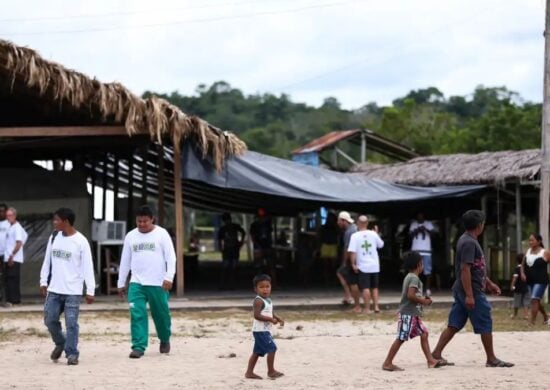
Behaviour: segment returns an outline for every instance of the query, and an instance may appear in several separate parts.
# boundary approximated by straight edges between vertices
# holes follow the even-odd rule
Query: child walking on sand
[[[443,364],[433,357],[430,351],[428,340],[428,331],[420,319],[422,315],[422,305],[429,305],[433,302],[430,297],[422,297],[422,291],[423,285],[419,277],[423,270],[422,256],[417,252],[413,251],[407,253],[404,258],[404,263],[405,269],[409,272],[403,281],[402,296],[399,308],[398,319],[398,327],[397,338],[393,343],[383,364],[382,369],[386,371],[402,371],[404,369],[393,364],[393,360],[401,346],[404,342],[417,336],[421,337],[421,348],[427,360],[428,368],[438,368]]]
[[[267,354],[268,378],[275,379],[281,377],[283,373],[276,371],[274,367],[274,361],[277,348],[271,334],[272,324],[279,324],[284,327],[284,320],[273,313],[273,305],[271,299],[271,277],[265,274],[261,274],[254,277],[253,281],[254,289],[257,295],[254,300],[253,305],[254,314],[253,327],[254,345],[253,352],[249,360],[245,377],[251,379],[262,379],[262,377],[254,373],[254,369],[259,357]]]

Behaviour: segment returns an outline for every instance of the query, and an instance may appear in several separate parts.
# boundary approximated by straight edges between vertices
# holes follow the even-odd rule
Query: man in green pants
[[[163,228],[154,224],[154,219],[152,211],[148,206],[142,206],[137,210],[136,221],[137,228],[129,232],[125,237],[119,270],[118,291],[121,297],[125,296],[127,276],[131,270],[131,276],[128,291],[128,299],[131,317],[131,327],[132,349],[129,357],[136,359],[142,357],[148,344],[148,318],[146,304],[148,303],[160,343],[160,353],[166,354],[170,352],[171,318],[168,304],[169,292],[171,290],[175,271],[176,256],[172,241],[167,231]]]

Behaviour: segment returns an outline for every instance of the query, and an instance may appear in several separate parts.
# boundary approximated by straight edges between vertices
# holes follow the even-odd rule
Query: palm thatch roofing
[[[192,137],[201,148],[205,156],[210,155],[219,170],[226,157],[242,154],[246,149],[245,143],[232,133],[220,130],[198,117],[186,114],[166,100],[156,97],[144,99],[135,95],[119,83],[104,83],[58,64],[44,59],[35,51],[0,39],[0,126],[42,126],[101,125],[123,125],[129,135],[148,134],[152,140],[160,144],[167,141],[178,147],[183,139]]]
[[[509,182],[521,182],[535,179],[541,168],[541,152],[538,148],[529,150],[488,152],[476,154],[458,154],[418,157],[405,162],[387,165],[366,163],[355,165],[350,171],[363,174],[369,177],[402,184],[425,186],[475,184],[488,184],[499,185]]]

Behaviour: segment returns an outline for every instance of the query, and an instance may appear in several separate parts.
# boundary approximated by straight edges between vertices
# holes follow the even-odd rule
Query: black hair
[[[469,231],[476,229],[480,224],[484,223],[485,219],[485,214],[480,210],[468,210],[463,214],[462,219],[463,224],[465,229]]]
[[[226,212],[227,213],[223,213],[221,217],[222,221],[226,222],[230,222],[232,219],[230,214]]]
[[[404,254],[403,258],[404,262],[404,266],[407,271],[413,271],[418,268],[418,264],[422,261],[422,257],[419,252],[413,251],[409,251]]]
[[[136,213],[136,216],[144,216],[148,217],[153,218],[153,212],[151,208],[147,205],[143,205],[139,207]]]
[[[260,275],[256,275],[253,279],[253,286],[256,287],[257,287],[258,283],[265,281],[271,282],[271,278],[269,275],[265,274],[258,274]]]
[[[517,264],[521,264],[523,261],[523,259],[525,255],[522,253],[518,253],[516,256],[516,260]]]
[[[75,214],[73,210],[69,208],[61,207],[63,208],[60,208],[54,212],[54,215],[58,216],[61,220],[66,221],[68,221],[71,226],[73,226],[76,218]]]
[[[3,203],[0,203],[0,208],[4,208],[6,211],[8,208],[7,204]]]
[[[544,248],[543,239],[541,235],[542,234],[536,233],[531,233],[530,236],[533,236],[538,242],[540,246],[540,247]]]

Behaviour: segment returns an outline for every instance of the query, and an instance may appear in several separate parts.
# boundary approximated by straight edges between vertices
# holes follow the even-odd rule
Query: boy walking
[[[152,210],[146,205],[139,208],[136,215],[136,223],[137,227],[127,234],[124,241],[119,273],[118,286],[119,295],[123,298],[126,291],[126,280],[131,270],[131,277],[128,290],[128,299],[131,317],[131,328],[132,350],[128,358],[137,359],[143,356],[148,344],[148,317],[146,305],[148,302],[160,343],[159,352],[165,354],[170,353],[171,318],[168,304],[169,292],[171,290],[175,271],[176,256],[172,241],[167,231],[162,227],[155,225]]]
[[[255,342],[252,355],[249,360],[245,377],[249,379],[262,379],[262,377],[254,373],[255,366],[259,357],[267,354],[268,377],[272,379],[280,378],[284,374],[275,370],[274,365],[275,354],[277,349],[271,333],[272,325],[277,323],[284,327],[284,320],[273,313],[273,305],[271,299],[271,280],[270,276],[263,274],[259,274],[253,280],[254,288],[257,295],[253,303],[254,317],[252,330]]]
[[[433,302],[430,297],[423,297],[423,285],[420,279],[420,275],[423,271],[423,267],[422,256],[417,252],[412,251],[405,255],[404,264],[408,272],[403,282],[401,302],[400,302],[398,318],[398,329],[397,338],[393,343],[383,364],[382,369],[386,371],[403,371],[403,368],[393,364],[393,360],[401,346],[404,342],[417,336],[420,336],[421,342],[421,347],[427,361],[428,368],[440,368],[441,362],[433,358],[429,347],[428,336],[428,330],[421,321],[422,311],[422,305],[429,305]]]
[[[65,350],[68,365],[77,365],[79,356],[78,346],[79,330],[78,317],[84,282],[86,286],[86,303],[90,304],[94,302],[95,282],[92,257],[89,243],[85,236],[74,228],[75,214],[70,208],[61,208],[54,213],[53,219],[54,233],[49,240],[40,274],[40,292],[46,299],[44,309],[44,322],[56,346],[49,357],[56,363]],[[63,334],[60,319],[61,312],[65,312],[65,320],[66,334]]]

